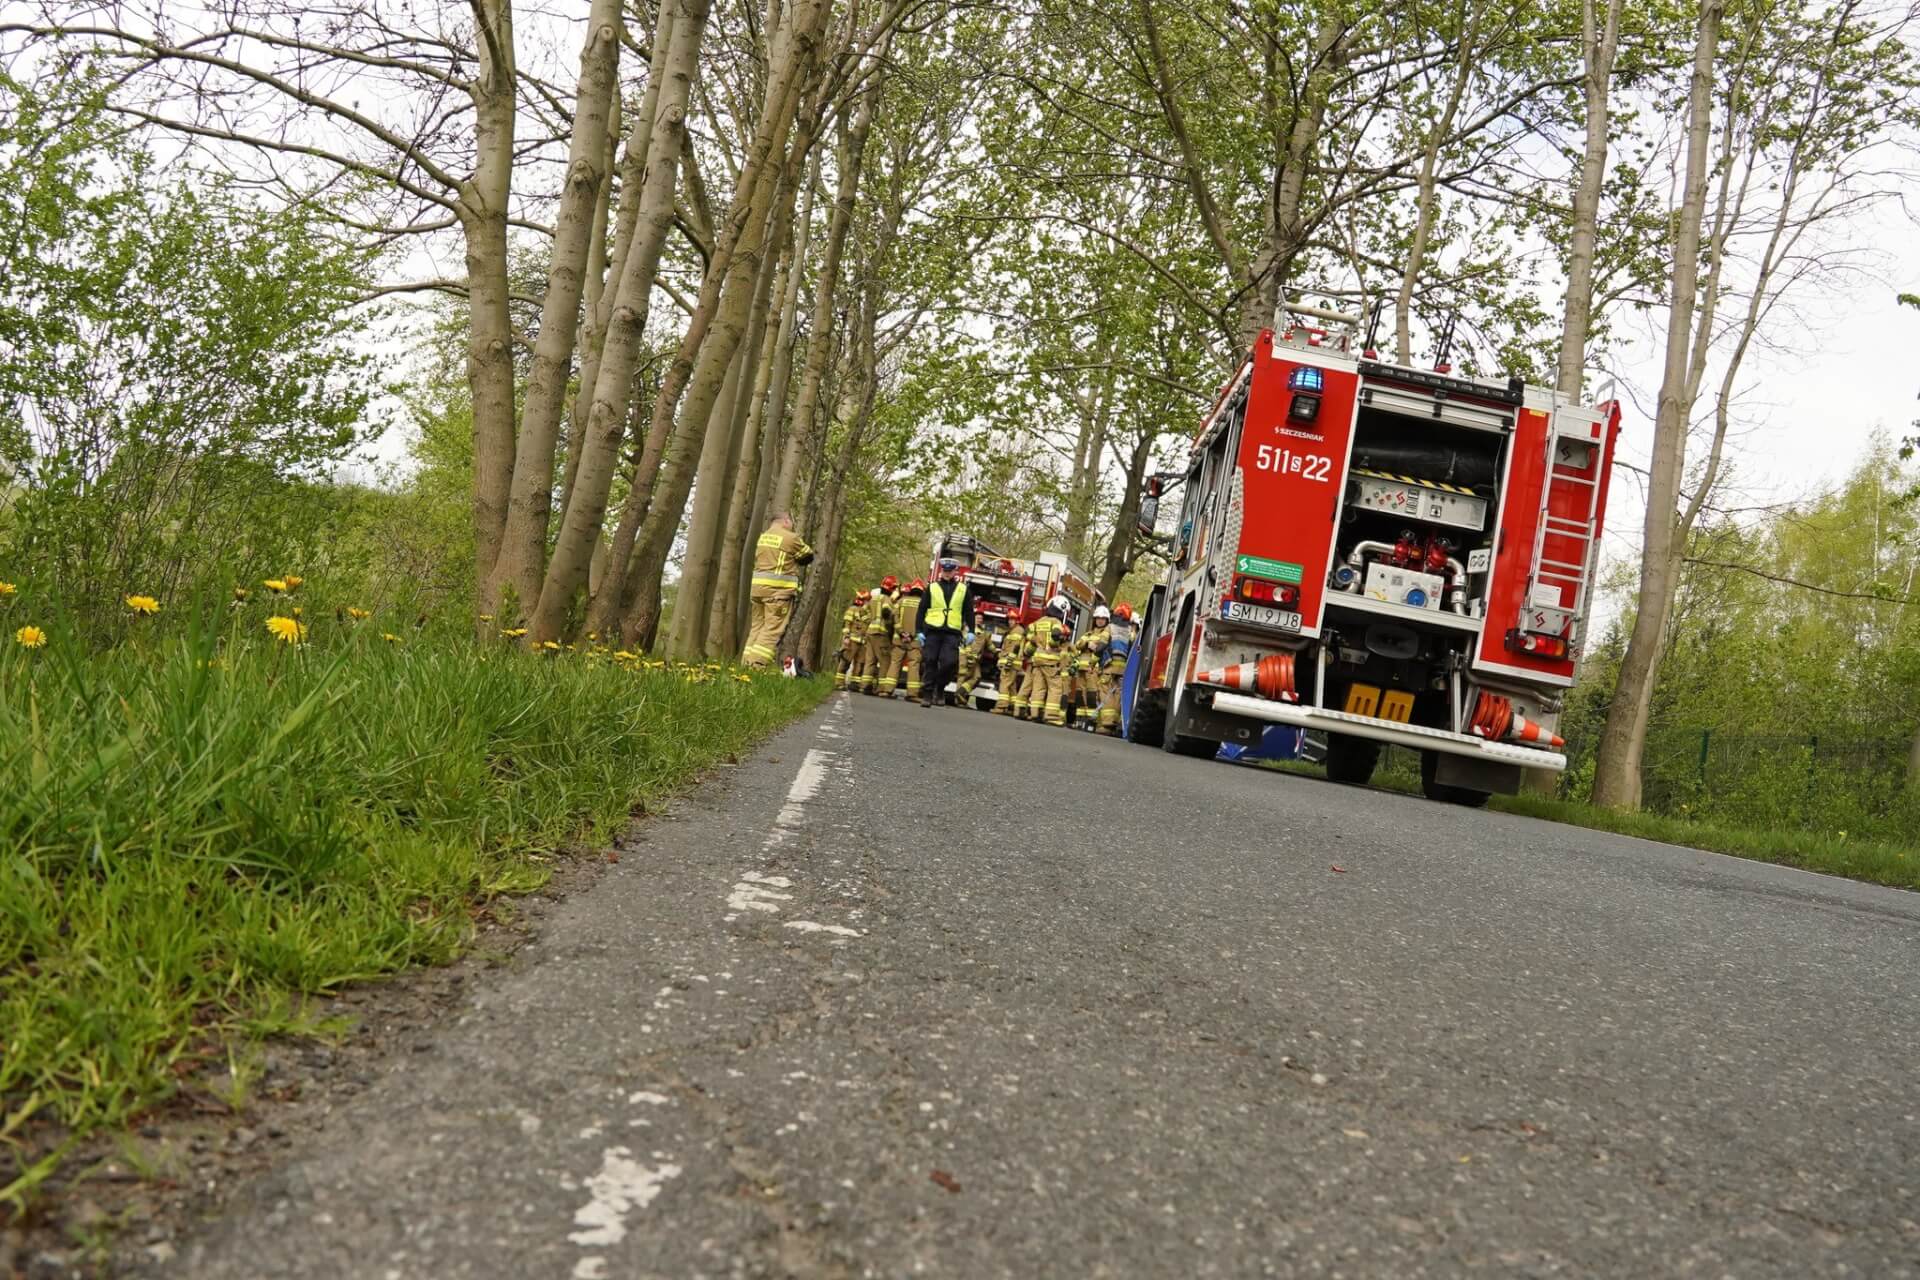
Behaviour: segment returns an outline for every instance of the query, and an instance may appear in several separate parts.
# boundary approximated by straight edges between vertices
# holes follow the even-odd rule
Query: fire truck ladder
[[[1566,637],[1570,645],[1578,640],[1571,628],[1585,615],[1596,561],[1599,512],[1601,442],[1591,435],[1592,423],[1576,419],[1568,423],[1557,413],[1549,430],[1545,511],[1536,535],[1533,559],[1535,567],[1526,602],[1532,606],[1534,585],[1552,585],[1565,597],[1565,588],[1572,587],[1572,603],[1554,606],[1572,615]],[[1572,559],[1547,558],[1545,554],[1548,537],[1556,539],[1556,549]],[[1555,512],[1555,495],[1567,495],[1560,512]]]

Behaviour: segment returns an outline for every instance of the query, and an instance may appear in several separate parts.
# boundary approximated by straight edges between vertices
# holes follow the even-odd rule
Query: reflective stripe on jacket
[[[798,567],[813,557],[813,550],[793,531],[775,525],[760,535],[757,541],[751,586],[781,589],[797,589],[799,585]]]

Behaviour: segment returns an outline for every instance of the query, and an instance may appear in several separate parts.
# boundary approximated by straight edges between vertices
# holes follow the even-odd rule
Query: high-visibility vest
[[[928,600],[925,622],[925,628],[957,631],[964,630],[964,608],[968,584],[962,580],[949,600],[942,582],[936,581],[928,586]]]

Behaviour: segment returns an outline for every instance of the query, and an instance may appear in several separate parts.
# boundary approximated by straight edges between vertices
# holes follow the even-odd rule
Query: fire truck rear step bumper
[[[1568,768],[1565,754],[1502,743],[1428,727],[1397,723],[1222,691],[1212,692],[1212,707],[1219,712],[1382,741],[1394,745],[1558,772]]]

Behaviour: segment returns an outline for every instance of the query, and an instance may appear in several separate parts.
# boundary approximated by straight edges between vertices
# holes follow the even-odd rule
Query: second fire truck
[[[1179,753],[1212,756],[1221,743],[1255,743],[1269,724],[1324,732],[1329,776],[1365,783],[1387,743],[1419,751],[1423,788],[1431,798],[1470,805],[1518,788],[1524,769],[1563,771],[1567,762],[1555,729],[1587,622],[1619,417],[1617,404],[1585,405],[1516,378],[1489,380],[1401,366],[1357,350],[1355,317],[1291,302],[1282,329],[1262,334],[1201,425],[1179,485],[1184,489],[1169,572],[1145,608],[1127,710],[1128,737]]]

